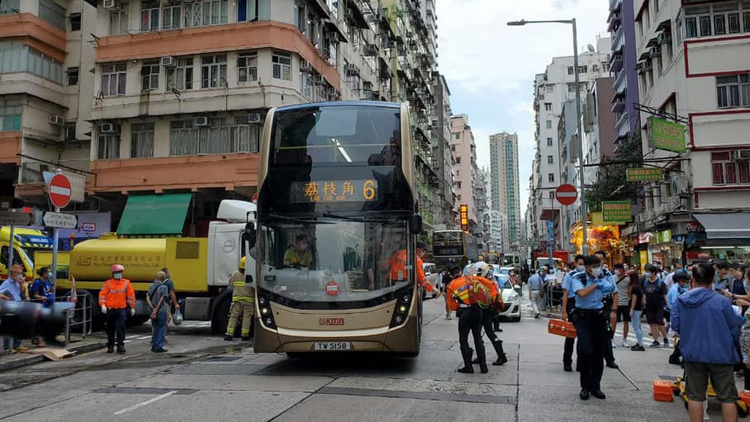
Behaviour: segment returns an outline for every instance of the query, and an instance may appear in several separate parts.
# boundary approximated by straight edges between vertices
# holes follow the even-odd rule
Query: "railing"
[[[71,332],[80,333],[80,337],[77,341],[83,340],[92,333],[92,317],[93,313],[92,296],[87,294],[77,295],[74,290],[65,295],[55,298],[57,302],[75,302],[76,306],[65,311],[65,326],[64,331],[61,335],[65,338],[62,342],[65,347],[71,342]],[[34,299],[29,302],[43,304],[42,300]]]

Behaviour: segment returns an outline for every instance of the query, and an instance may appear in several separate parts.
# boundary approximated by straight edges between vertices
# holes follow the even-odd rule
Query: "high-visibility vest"
[[[135,308],[135,295],[131,283],[128,279],[122,279],[118,280],[114,279],[109,279],[104,284],[99,294],[99,302],[100,306],[105,306],[110,309],[122,309],[127,307]]]
[[[447,288],[447,297],[449,309],[453,310],[458,309],[461,305],[468,306],[477,305],[482,308],[488,308],[496,296],[493,292],[491,282],[481,277],[469,276],[464,275],[453,280]]]
[[[230,276],[229,283],[233,288],[232,302],[241,302],[254,303],[254,288],[248,283],[246,283],[246,276],[238,271],[237,271]]]

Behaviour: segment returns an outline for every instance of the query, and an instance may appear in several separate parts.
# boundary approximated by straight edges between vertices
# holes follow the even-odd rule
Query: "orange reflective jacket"
[[[128,306],[131,308],[135,308],[135,296],[133,288],[130,281],[127,279],[122,279],[118,280],[114,279],[109,279],[104,284],[99,294],[99,306],[105,306],[110,309],[122,309]]]
[[[407,276],[408,274],[406,268],[407,259],[406,250],[401,250],[394,254],[389,261],[389,276],[391,281],[403,281],[407,280]],[[429,292],[433,292],[434,288],[426,278],[423,268],[423,262],[421,258],[417,256],[416,261],[416,280]]]
[[[461,304],[468,306],[478,304],[483,307],[487,307],[490,303],[495,301],[499,295],[498,285],[483,277],[463,275],[451,281],[446,290],[446,299],[449,309],[454,311],[458,309]],[[489,297],[481,297],[481,291],[489,291]]]

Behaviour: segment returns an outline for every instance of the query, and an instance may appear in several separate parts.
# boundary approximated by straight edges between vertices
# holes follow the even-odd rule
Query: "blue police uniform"
[[[604,308],[603,300],[606,295],[615,291],[616,287],[612,278],[611,274],[605,275],[604,271],[598,277],[594,277],[585,272],[581,272],[572,276],[571,289],[576,295],[576,307],[572,319],[576,328],[578,341],[577,352],[579,360],[580,380],[582,392],[586,391],[586,399],[589,392],[596,394],[601,392],[600,384],[604,365],[604,348],[607,341],[607,326],[609,315]],[[592,284],[596,283],[597,287],[587,296],[582,296],[578,293]]]
[[[562,285],[563,290],[567,291],[567,301],[566,312],[570,315],[575,307],[575,294],[572,289],[572,278],[579,272],[576,270],[571,270],[564,277]],[[575,338],[570,338],[566,337],[564,341],[564,352],[563,356],[564,370],[569,372],[572,371],[572,357],[575,345]]]

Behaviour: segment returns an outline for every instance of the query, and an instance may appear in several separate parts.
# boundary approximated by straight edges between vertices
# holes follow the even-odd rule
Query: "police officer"
[[[469,274],[458,277],[451,281],[446,290],[446,297],[450,309],[455,311],[458,318],[459,343],[464,365],[458,372],[465,373],[474,373],[472,362],[473,350],[469,347],[468,338],[470,331],[473,337],[481,372],[487,374],[488,370],[482,338],[482,306],[487,307],[490,303],[490,291],[486,286]]]
[[[577,349],[580,365],[580,381],[581,387],[580,398],[587,401],[590,395],[600,399],[605,399],[605,395],[601,390],[600,384],[604,365],[603,351],[607,334],[607,322],[610,315],[604,311],[603,297],[615,290],[615,286],[611,276],[605,277],[602,273],[602,262],[597,256],[589,256],[584,259],[585,271],[576,274],[572,277],[571,290],[575,293],[576,308],[572,318],[576,328],[578,341]]]
[[[484,262],[481,261],[474,264],[470,270],[470,274],[474,276],[474,279],[480,282],[490,290],[491,299],[491,303],[489,307],[482,309],[482,314],[481,323],[485,333],[492,344],[498,356],[497,360],[492,363],[493,366],[500,366],[508,361],[507,357],[503,350],[502,341],[496,335],[494,331],[494,316],[497,312],[502,311],[503,304],[502,299],[497,283],[492,281],[487,277],[492,277],[490,273],[490,266]],[[476,359],[471,363],[476,364],[480,363],[479,359]]]
[[[619,301],[619,295],[616,288],[613,292],[605,296],[603,300],[604,308],[603,308],[608,316],[607,325],[607,336],[605,340],[604,353],[605,362],[607,367],[615,369],[620,368],[615,361],[613,350],[614,329],[616,318],[616,305],[613,305]],[[598,251],[594,254],[602,263],[602,276],[607,277],[611,277],[615,282],[613,274],[603,265],[606,263],[606,252],[602,251]]]
[[[563,296],[562,300],[563,320],[568,321],[575,308],[575,295],[571,288],[572,277],[581,272],[585,272],[584,260],[584,256],[579,254],[575,256],[575,261],[570,270],[565,276],[563,280]],[[568,372],[572,372],[572,355],[574,350],[575,338],[569,338],[565,337],[563,361],[564,365],[564,371]],[[576,367],[580,369],[578,362]]]

